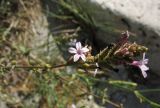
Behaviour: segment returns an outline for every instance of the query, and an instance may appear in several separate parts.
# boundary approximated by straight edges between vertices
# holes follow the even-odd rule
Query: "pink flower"
[[[86,61],[86,58],[85,53],[89,51],[90,50],[86,47],[82,47],[81,43],[80,42],[76,42],[76,48],[70,47],[68,51],[72,54],[74,54],[74,59],[73,57],[74,62],[78,61],[80,58],[84,61]]]
[[[139,67],[141,71],[144,78],[148,77],[147,76],[147,75],[146,71],[149,70],[149,69],[150,68],[145,65],[148,64],[148,59],[145,59],[145,53],[143,53],[143,59],[139,61],[133,61],[131,65],[133,65]]]

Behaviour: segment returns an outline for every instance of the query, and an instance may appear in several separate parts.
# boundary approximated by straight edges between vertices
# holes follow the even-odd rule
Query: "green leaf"
[[[132,90],[136,88],[137,86],[137,84],[132,82],[125,81],[117,80],[110,80],[109,83],[110,84],[114,86],[116,86],[120,88]]]
[[[146,102],[150,104],[153,108],[160,108],[160,104],[157,103],[150,100],[142,95],[139,91],[135,90],[134,93],[137,97],[138,98],[139,98],[141,102]]]

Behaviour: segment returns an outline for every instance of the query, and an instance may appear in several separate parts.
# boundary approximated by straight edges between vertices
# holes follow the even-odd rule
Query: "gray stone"
[[[31,41],[31,47],[35,49],[31,51],[31,55],[32,54],[38,57],[39,57],[47,62],[54,63],[58,61],[56,60],[60,61],[64,61],[63,60],[58,47],[56,44],[56,42],[53,36],[50,34],[49,27],[47,19],[47,15],[46,17],[42,12],[37,19],[32,23],[32,30],[34,35]]]
[[[4,102],[0,100],[0,108],[8,108],[5,102]]]

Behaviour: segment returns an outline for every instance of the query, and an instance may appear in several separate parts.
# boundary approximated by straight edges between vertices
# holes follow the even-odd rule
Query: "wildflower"
[[[148,77],[147,76],[147,75],[146,71],[149,70],[149,69],[150,68],[145,65],[148,64],[148,59],[145,59],[145,53],[143,53],[143,59],[139,61],[134,61],[130,64],[138,67],[139,67],[141,71],[144,78]]]
[[[83,48],[80,42],[76,42],[76,48],[70,47],[68,51],[72,54],[74,54],[73,61],[74,59],[74,62],[78,61],[80,58],[84,61],[86,61],[86,58],[85,53],[89,51],[89,50],[86,46],[84,47]]]

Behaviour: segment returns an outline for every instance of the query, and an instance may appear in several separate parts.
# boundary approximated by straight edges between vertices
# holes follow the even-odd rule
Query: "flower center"
[[[80,50],[82,49],[78,49],[77,51],[77,55],[78,54],[80,55],[84,53]]]

